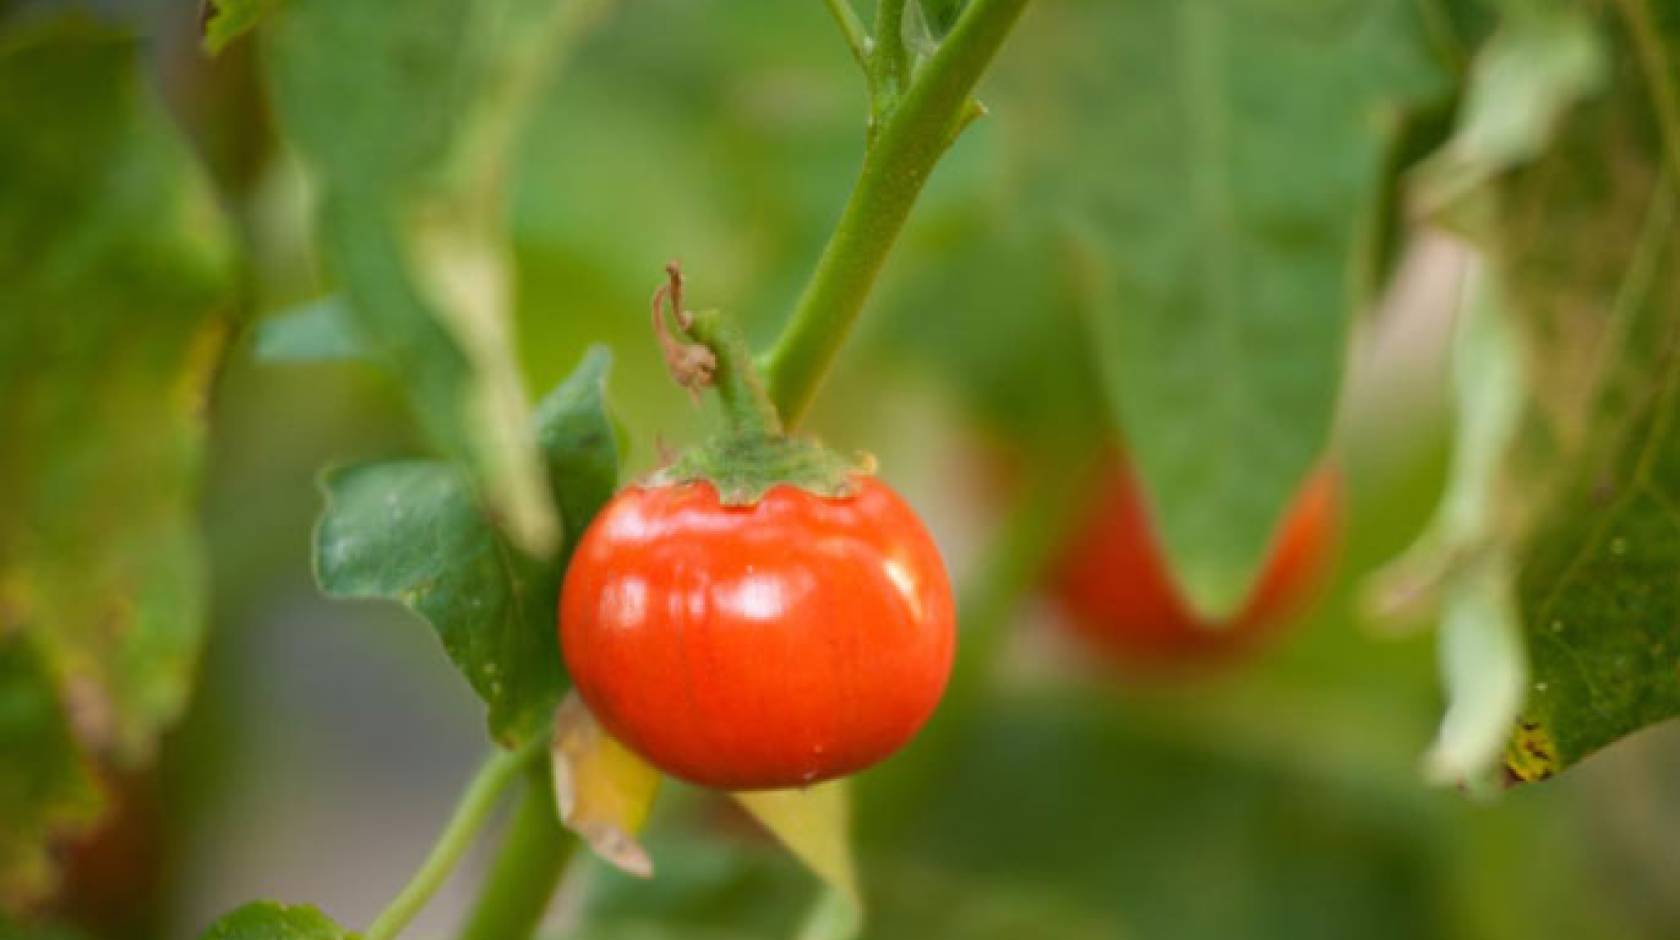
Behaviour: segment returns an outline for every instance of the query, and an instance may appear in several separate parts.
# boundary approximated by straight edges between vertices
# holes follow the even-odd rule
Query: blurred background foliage
[[[1356,616],[1362,579],[1424,530],[1445,478],[1454,250],[1415,236],[1401,191],[1415,163],[1449,139],[1473,52],[1495,28],[1497,5],[1439,0],[1241,3],[1284,38],[1239,53],[1238,97],[1276,80],[1322,134],[1278,143],[1254,169],[1256,191],[1332,177],[1331,226],[1366,225],[1352,258],[1340,229],[1319,264],[1358,287],[1341,399],[1248,403],[1302,424],[1293,453],[1265,472],[1291,487],[1330,427],[1350,496],[1340,565],[1313,611],[1252,660],[1174,681],[1114,673],[1071,641],[1036,586],[1054,523],[1034,524],[1035,498],[1077,512],[1093,452],[1112,442],[1111,409],[1135,407],[1090,354],[1088,278],[1053,190],[1072,185],[1119,204],[1123,282],[1147,299],[1184,253],[1208,249],[1194,229],[1165,249],[1125,207],[1150,196],[1176,155],[1169,140],[1140,139],[1138,163],[1065,163],[1077,106],[1104,105],[1102,30],[1119,30],[1135,49],[1112,60],[1143,128],[1185,96],[1149,22],[1174,4],[1040,0],[980,90],[991,108],[941,163],[808,424],[837,447],[867,449],[931,522],[961,591],[964,655],[950,699],[917,745],[859,780],[856,827],[872,938],[1659,937],[1680,934],[1680,894],[1665,874],[1680,868],[1680,736],[1671,726],[1640,734],[1559,779],[1483,801],[1421,783],[1418,767],[1444,705],[1430,636],[1374,634]],[[0,73],[0,263],[9,296],[0,323],[0,389],[21,398],[48,372],[81,393],[46,392],[64,411],[1,424],[0,512],[50,513],[72,540],[139,539],[141,560],[166,565],[170,532],[109,532],[25,485],[46,433],[99,428],[98,488],[115,499],[185,499],[174,479],[144,483],[159,446],[159,415],[116,410],[94,389],[141,381],[161,308],[183,322],[238,322],[212,390],[202,498],[203,564],[172,584],[208,583],[208,637],[190,707],[152,764],[111,745],[78,758],[51,688],[29,609],[0,582],[0,871],[38,837],[34,800],[58,800],[60,831],[29,877],[60,867],[61,883],[0,937],[184,937],[251,896],[311,901],[343,923],[364,923],[401,884],[484,742],[479,705],[414,617],[387,605],[327,603],[309,581],[311,533],[323,465],[424,453],[441,435],[414,422],[402,384],[352,361],[258,362],[254,324],[329,295],[311,231],[316,184],[277,133],[260,41],[235,41],[216,59],[201,53],[192,3],[84,3],[72,29],[99,36],[100,61],[50,73],[12,52],[66,3],[0,2],[7,66]],[[537,90],[506,181],[519,366],[531,401],[569,374],[592,343],[614,349],[610,394],[628,480],[695,436],[703,421],[665,374],[647,330],[647,297],[667,259],[683,260],[695,306],[728,306],[766,343],[797,295],[857,172],[866,102],[848,53],[815,0],[619,0],[591,6],[563,63]],[[586,939],[788,937],[817,891],[812,877],[725,800],[673,786],[646,835],[658,877],[637,882],[579,854],[551,914],[551,935]],[[98,172],[34,133],[32,110],[50,102],[99,123]],[[1159,408],[1142,425],[1168,469],[1188,445],[1225,450],[1245,469],[1239,434],[1215,421],[1182,434]],[[81,245],[63,273],[54,234],[13,220],[86,217],[122,236]],[[242,266],[192,240],[210,229],[179,214],[213,190]],[[472,891],[470,865],[414,927],[417,934],[448,931]],[[105,102],[94,68],[133,68],[144,91]],[[186,140],[198,157],[183,183],[148,160]],[[1255,297],[1285,307],[1322,297],[1322,278]],[[1281,254],[1326,250],[1310,233],[1259,232]],[[38,337],[16,304],[83,318]],[[1331,371],[1349,326],[1336,315],[1315,335]],[[71,349],[93,316],[113,318],[99,348]],[[1236,361],[1192,363],[1194,381],[1224,381]],[[177,710],[170,693],[139,692],[159,719]],[[109,172],[113,194],[86,192],[79,181]],[[9,575],[22,548],[0,540]]]

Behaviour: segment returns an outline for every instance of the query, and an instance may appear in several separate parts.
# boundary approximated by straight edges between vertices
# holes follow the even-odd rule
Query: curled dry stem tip
[[[668,370],[674,380],[688,392],[692,400],[698,403],[700,390],[713,384],[717,366],[716,354],[703,344],[682,341],[673,335],[666,321],[667,308],[679,332],[686,333],[692,325],[693,315],[682,306],[683,279],[679,263],[672,261],[666,265],[667,280],[657,288],[652,297],[651,313],[654,332],[663,352]]]

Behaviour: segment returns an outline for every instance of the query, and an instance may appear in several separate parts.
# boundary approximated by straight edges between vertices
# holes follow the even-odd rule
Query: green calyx
[[[785,483],[821,496],[841,498],[856,494],[856,477],[873,473],[873,460],[866,455],[843,455],[807,438],[743,434],[727,431],[682,454],[675,462],[655,473],[649,481],[653,486],[704,481],[715,486],[721,503],[728,506],[752,506],[773,487]]]
[[[719,393],[727,428],[696,448],[688,451],[646,480],[652,486],[708,481],[715,487],[724,506],[752,506],[776,485],[791,485],[823,497],[842,498],[856,494],[856,477],[873,473],[874,460],[866,455],[842,455],[811,439],[786,435],[742,333],[720,310],[689,312],[681,309],[682,278],[674,263],[666,269],[670,279],[655,295],[653,305],[654,326],[673,378],[697,397],[700,389],[708,387]],[[681,343],[667,332],[664,312],[667,304],[677,326],[693,343]]]

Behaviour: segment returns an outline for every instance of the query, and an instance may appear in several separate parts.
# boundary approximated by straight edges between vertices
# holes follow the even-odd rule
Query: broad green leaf
[[[1680,21],[1652,19],[1641,0],[1628,0],[1606,9],[1598,25],[1615,46],[1608,58],[1619,64],[1605,93],[1572,109],[1544,157],[1498,181],[1493,193],[1499,222],[1486,237],[1529,351],[1529,405],[1523,433],[1509,458],[1506,498],[1519,514],[1517,597],[1531,661],[1532,685],[1505,760],[1518,780],[1542,779],[1646,724],[1680,714],[1680,593],[1672,573],[1680,562],[1680,441],[1672,432],[1680,370],[1680,238],[1677,234],[1680,122],[1675,103]]]
[[[1349,317],[1362,301],[1364,243],[1376,218],[1385,160],[1403,109],[1446,90],[1412,0],[1144,0],[1082,3],[1069,15],[1027,23],[1018,52],[1044,64],[1044,73],[997,110],[1038,144],[1031,160],[1039,193],[1062,211],[1076,243],[1092,338],[1122,435],[1149,497],[1166,555],[1187,598],[1200,610],[1221,614],[1236,607],[1248,590],[1283,509],[1324,449],[1339,384]]]
[[[1087,343],[1056,236],[1036,217],[995,224],[980,218],[957,230],[961,236],[924,253],[902,284],[881,300],[886,307],[872,336],[886,354],[922,371],[932,367],[979,421],[1006,438],[1026,442],[1035,455],[1069,450],[1070,440],[1082,457],[1089,448],[1094,429],[1106,424],[1101,387],[1085,351]]]
[[[42,762],[0,759],[0,788],[21,793],[18,804],[0,797],[16,824],[0,827],[0,853],[15,857],[20,841],[43,833],[63,805],[80,805],[87,783],[68,749],[67,727],[83,750],[120,762],[141,762],[187,702],[202,636],[206,574],[196,522],[206,394],[227,335],[232,279],[231,240],[191,152],[143,83],[134,39],[74,17],[33,22],[0,36],[0,279],[5,297],[0,323],[0,644],[6,650],[7,736]]]
[[[204,39],[204,48],[212,55],[218,54],[230,44],[256,27],[279,0],[200,0],[204,4],[205,18],[203,23]]]
[[[0,638],[0,753],[6,756],[0,764],[0,910],[18,907],[32,897],[43,893],[51,882],[51,869],[44,845],[57,832],[88,822],[99,808],[95,782],[74,739],[51,677],[28,637]]]
[[[554,796],[559,819],[591,848],[597,856],[622,871],[643,878],[653,877],[653,862],[636,837],[646,823],[663,776],[659,772],[613,738],[600,725],[575,693],[567,696],[555,715],[551,759]]]
[[[221,918],[201,935],[201,940],[352,940],[356,935],[344,930],[314,907],[305,905],[285,905],[274,902],[253,902],[237,909]]]
[[[265,318],[255,327],[254,354],[260,359],[270,362],[298,362],[365,359],[367,352],[358,334],[350,312],[341,297],[329,296]]]
[[[407,386],[414,413],[442,452],[471,468],[471,481],[516,545],[532,555],[546,555],[558,544],[559,530],[525,420],[526,406],[512,347],[501,191],[509,151],[543,71],[581,0],[422,0],[404,5],[400,14],[382,5],[331,0],[287,0],[267,23],[269,76],[281,125],[322,180],[318,224],[323,253],[350,307],[359,340]]]
[[[356,465],[330,472],[325,481],[327,504],[315,536],[316,579],[331,596],[393,599],[416,611],[437,630],[449,655],[489,707],[490,732],[503,745],[514,746],[546,728],[565,687],[557,636],[556,611],[566,555],[541,561],[518,551],[490,521],[467,478],[454,464],[438,461],[396,461]],[[576,371],[537,406],[532,430],[567,531],[579,535],[616,486],[618,450],[603,398],[609,355],[600,347],[590,352]]]

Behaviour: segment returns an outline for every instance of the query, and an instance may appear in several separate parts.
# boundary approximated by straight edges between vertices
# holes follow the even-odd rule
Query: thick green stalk
[[[389,940],[400,932],[424,906],[441,886],[470,845],[505,788],[546,751],[546,738],[538,739],[516,751],[497,751],[482,765],[463,794],[453,814],[425,860],[406,886],[363,934],[363,940]]]
[[[1026,5],[1027,0],[973,0],[874,135],[854,190],[784,331],[766,359],[769,392],[787,427],[796,425],[863,306],[871,288],[916,199],[933,168],[971,112],[970,93]]]
[[[551,789],[547,761],[540,761],[527,770],[527,783],[518,808],[461,934],[459,940],[522,940],[534,934],[548,906],[574,844],[559,823]]]

